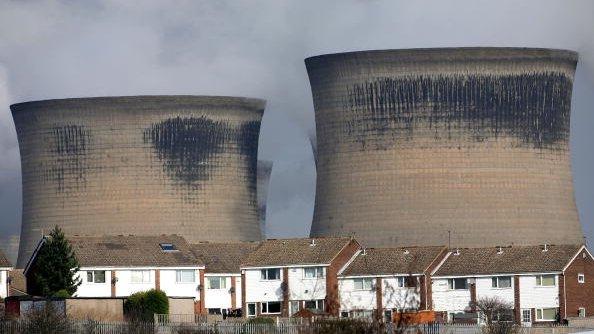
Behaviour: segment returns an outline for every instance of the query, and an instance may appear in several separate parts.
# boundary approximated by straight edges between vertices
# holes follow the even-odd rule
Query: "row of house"
[[[194,297],[196,314],[242,315],[246,317],[267,316],[290,316],[303,313],[349,317],[372,317],[390,320],[403,314],[430,314],[426,321],[477,321],[477,304],[484,298],[497,297],[510,307],[509,319],[525,325],[543,322],[555,322],[572,317],[587,317],[594,311],[594,259],[584,245],[551,245],[450,249],[446,247],[413,247],[365,249],[354,238],[274,239],[256,243],[207,243],[189,244],[181,236],[145,236],[69,237],[81,268],[77,274],[82,282],[76,294],[80,297],[124,297],[136,292],[154,288],[164,291],[169,297]],[[26,276],[32,275],[36,269],[35,252],[24,271]],[[29,286],[27,291],[34,291],[35,287]]]

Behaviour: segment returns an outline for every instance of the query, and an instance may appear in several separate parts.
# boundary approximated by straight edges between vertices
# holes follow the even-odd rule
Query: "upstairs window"
[[[358,278],[360,279],[355,279],[353,280],[354,284],[354,289],[357,290],[372,290],[374,280],[371,278]]]
[[[90,283],[104,283],[106,282],[105,271],[87,271],[87,282]]]
[[[536,277],[536,285],[539,286],[548,287],[557,285],[556,284],[556,282],[555,275],[539,275],[537,276]]]
[[[151,271],[149,270],[133,270],[131,271],[130,282],[133,283],[151,283]]]
[[[227,281],[225,277],[208,277],[207,280],[207,289],[226,289],[226,283]]]
[[[325,277],[324,267],[310,267],[308,268],[304,268],[304,277],[308,279],[313,278],[320,278]]]
[[[501,276],[499,277],[493,277],[492,280],[492,287],[495,288],[511,288],[512,284],[512,280],[511,276]]]
[[[578,283],[585,283],[585,275],[583,273],[579,273],[578,276]]]
[[[583,318],[587,317],[586,316],[586,309],[583,307],[579,307],[578,310],[578,317]]]
[[[468,289],[468,280],[465,278],[455,278],[451,279],[448,279],[448,286],[450,290],[464,290]]]
[[[280,280],[280,268],[273,268],[269,269],[262,269],[261,272],[261,280]]]
[[[195,271],[193,270],[176,270],[176,283],[195,283],[196,279]]]

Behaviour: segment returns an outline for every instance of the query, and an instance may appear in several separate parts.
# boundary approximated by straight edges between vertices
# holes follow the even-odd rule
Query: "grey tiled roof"
[[[7,259],[1,249],[0,252],[0,267],[12,267],[11,263]]]
[[[259,246],[259,242],[236,242],[222,243],[200,242],[202,243],[192,244],[191,247],[193,254],[203,262],[206,266],[206,273],[240,273],[240,262]]]
[[[81,237],[77,236],[67,237],[71,243],[75,252],[78,262],[81,267],[132,267],[147,266],[174,267],[203,266],[204,264],[202,260],[196,258],[191,251],[190,246],[183,237],[175,235],[164,235],[160,236],[121,236]],[[174,245],[178,251],[163,251],[160,246],[161,243],[170,243]]]
[[[351,238],[329,237],[322,238],[275,239],[266,240],[240,264],[244,267],[277,266],[292,265],[317,264],[327,264],[352,240]],[[314,244],[312,247],[312,240],[314,240]]]
[[[426,269],[434,262],[442,251],[445,253],[445,247],[436,246],[434,247],[410,247],[388,248],[369,248],[359,254],[345,269],[341,275],[345,276],[389,275],[396,274],[423,274]]]
[[[459,249],[459,255],[454,255],[455,251],[450,255],[440,268],[436,271],[435,276],[454,276],[483,275],[503,273],[526,273],[549,272],[559,272],[563,269],[582,246],[580,245],[549,245],[547,251],[543,251],[543,246],[522,246],[502,247],[502,253],[498,254],[498,247],[480,248],[463,248]]]

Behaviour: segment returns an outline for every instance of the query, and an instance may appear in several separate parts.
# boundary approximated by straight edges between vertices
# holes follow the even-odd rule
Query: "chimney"
[[[503,254],[503,250],[501,246],[497,246],[497,254]]]
[[[405,249],[404,252],[404,254],[408,255],[410,252],[408,249]]]
[[[360,253],[364,256],[367,255],[366,248],[363,248],[362,251],[362,253]]]
[[[542,252],[547,252],[548,250],[548,244],[545,243],[542,247]]]
[[[457,247],[455,251],[453,254],[455,255],[459,255],[460,253],[460,251]]]
[[[310,244],[311,248],[312,247],[316,245],[315,240],[316,239],[311,239]]]

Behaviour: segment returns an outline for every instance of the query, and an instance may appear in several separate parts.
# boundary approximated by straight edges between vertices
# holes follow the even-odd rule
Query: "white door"
[[[522,326],[529,327],[531,327],[532,321],[532,313],[531,309],[522,309],[521,313],[522,319]]]

